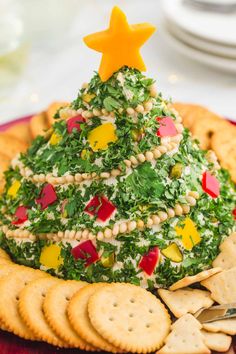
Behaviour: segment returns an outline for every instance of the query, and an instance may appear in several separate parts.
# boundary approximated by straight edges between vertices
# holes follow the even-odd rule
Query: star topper
[[[146,71],[146,67],[139,52],[140,48],[155,31],[155,27],[148,23],[129,25],[125,14],[116,5],[111,12],[110,25],[107,30],[88,35],[89,36],[84,37],[84,41],[88,47],[102,53],[102,58],[99,69],[99,74],[102,81],[107,81],[112,75],[115,72],[124,66],[135,68],[141,71]]]

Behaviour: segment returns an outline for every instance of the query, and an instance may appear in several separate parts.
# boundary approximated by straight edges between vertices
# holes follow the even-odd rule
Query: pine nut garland
[[[96,172],[90,173],[78,173],[74,175],[69,174],[62,176],[55,176],[51,173],[46,174],[33,174],[33,171],[26,167],[24,165],[17,157],[11,163],[13,169],[18,168],[22,177],[32,181],[34,183],[44,183],[46,182],[55,185],[74,183],[76,184],[81,183],[87,180],[96,179],[107,179],[111,177],[116,177],[122,174],[122,167],[115,169],[113,169],[109,172],[101,172],[99,176]],[[164,141],[161,145],[155,147],[150,151],[144,153],[140,153],[135,156],[131,156],[129,160],[123,160],[128,170],[131,166],[133,168],[146,161],[151,161],[156,160],[164,154],[168,152],[170,153],[175,151],[182,139],[182,134],[179,134],[170,139],[168,143]],[[127,173],[127,170],[124,172]]]
[[[89,239],[96,239],[100,240],[114,238],[120,234],[129,233],[137,229],[151,228],[164,222],[174,217],[189,213],[191,206],[195,206],[196,202],[199,198],[198,192],[194,191],[189,191],[187,195],[184,198],[188,204],[178,204],[172,209],[168,209],[167,212],[163,211],[160,211],[156,214],[150,215],[146,222],[143,220],[128,220],[120,222],[116,222],[111,228],[106,227],[104,230],[100,230],[97,234],[93,234],[93,232],[88,229],[78,230],[80,231],[71,230],[67,230],[64,232],[60,231],[57,233],[50,233],[38,235],[33,235],[27,230],[18,228],[20,229],[11,230],[5,225],[0,226],[0,229],[6,234],[7,238],[28,238],[31,240],[42,239],[58,241],[64,239],[74,240]]]

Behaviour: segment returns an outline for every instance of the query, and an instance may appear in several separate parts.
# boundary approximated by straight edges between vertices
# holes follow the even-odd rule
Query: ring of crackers
[[[114,345],[128,352],[143,353],[151,352],[159,349],[170,330],[170,318],[168,312],[162,303],[155,296],[143,289],[134,285],[122,283],[113,283],[113,284],[102,287],[91,296],[88,303],[88,311],[91,322],[101,336]]]
[[[27,325],[30,330],[38,338],[50,344],[60,347],[68,347],[68,344],[60,339],[54,332],[47,322],[44,316],[43,309],[43,302],[47,292],[52,286],[61,281],[57,278],[51,277],[46,278],[37,280],[32,282],[23,288],[19,295],[19,312],[24,321]]]
[[[117,348],[104,339],[97,331],[91,323],[88,314],[88,302],[91,296],[97,291],[108,284],[102,283],[94,283],[83,288],[76,294],[72,298],[68,306],[68,314],[69,320],[74,330],[78,333],[80,337],[89,343],[93,346],[101,349],[107,351],[114,352],[112,353],[122,352]]]
[[[59,337],[64,341],[68,343],[72,347],[80,348],[81,350],[92,351],[97,350],[81,338],[73,329],[68,319],[67,314],[67,307],[70,300],[74,294],[88,284],[81,281],[67,280],[67,281],[56,284],[50,288],[45,298],[43,305],[44,313],[47,320],[50,326],[57,335]]]
[[[17,272],[13,272],[4,277],[0,279],[0,321],[7,329],[9,331],[23,338],[32,340],[36,340],[39,338],[30,330],[22,319],[18,311],[18,307],[19,295],[20,291],[30,282],[37,279],[44,277],[48,277],[47,274],[39,270],[35,270],[25,267],[20,268],[22,269],[17,269]]]

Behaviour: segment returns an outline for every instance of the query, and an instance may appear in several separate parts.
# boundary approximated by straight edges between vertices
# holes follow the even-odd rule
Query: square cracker
[[[233,268],[228,270],[225,270],[220,273],[216,274],[211,277],[207,279],[202,281],[201,284],[205,287],[211,292],[211,296],[213,300],[214,300],[220,304],[225,304],[232,303],[236,302],[236,267]]]
[[[224,352],[228,350],[230,347],[232,341],[232,337],[227,335],[223,333],[218,333],[208,332],[204,330],[201,331],[204,336],[205,343],[209,349],[220,352]]]
[[[184,289],[179,289],[175,291],[171,291],[164,289],[158,289],[158,294],[174,315],[174,316],[178,318],[188,313],[194,314],[201,308],[208,308],[212,305],[214,301],[210,298],[210,292],[202,290],[196,289],[186,288],[182,288]]]
[[[202,328],[209,332],[213,332],[216,333],[220,332],[231,335],[236,335],[236,318],[227,318],[229,319],[214,321],[215,322],[204,323]]]
[[[220,267],[223,269],[229,269],[235,267],[236,267],[236,232],[233,232],[230,236],[226,238],[220,246],[220,248],[221,252],[219,254],[213,262],[213,266],[216,267]]]

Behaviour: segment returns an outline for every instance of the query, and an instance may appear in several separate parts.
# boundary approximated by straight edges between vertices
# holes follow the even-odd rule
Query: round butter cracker
[[[19,297],[19,312],[21,316],[27,325],[37,338],[46,342],[53,345],[60,347],[68,347],[67,343],[63,341],[57,336],[49,325],[44,316],[43,307],[43,302],[48,290],[53,286],[61,281],[57,278],[52,277],[48,277],[43,279],[39,279],[29,284],[20,292]]]
[[[81,289],[78,293],[74,295],[70,302],[68,306],[68,316],[71,324],[74,329],[79,335],[79,336],[92,345],[102,350],[115,353],[120,352],[120,350],[108,342],[96,331],[96,327],[93,327],[90,321],[87,308],[88,306],[88,302],[91,296],[102,287],[107,286],[107,284],[103,283],[95,283],[87,286]]]
[[[134,285],[122,283],[112,283],[114,284],[102,287],[91,296],[88,305],[88,311],[91,322],[101,336],[114,345],[121,348],[126,352],[141,353],[147,353],[152,352],[160,348],[169,332],[171,324],[170,318],[168,312],[162,303],[154,295],[142,288]]]
[[[38,338],[28,327],[22,319],[18,311],[19,294],[22,289],[30,282],[39,278],[48,277],[47,274],[39,270],[35,270],[30,268],[17,266],[14,268],[14,272],[7,274],[0,281],[0,321],[7,329],[9,331],[23,338],[33,340],[37,340]]]
[[[74,294],[88,284],[85,282],[72,280],[68,280],[54,285],[48,291],[43,304],[44,313],[47,320],[50,326],[57,335],[64,341],[69,343],[71,347],[79,348],[82,350],[92,351],[96,349],[90,345],[79,336],[73,329],[71,325],[67,316],[67,308],[70,300]]]

